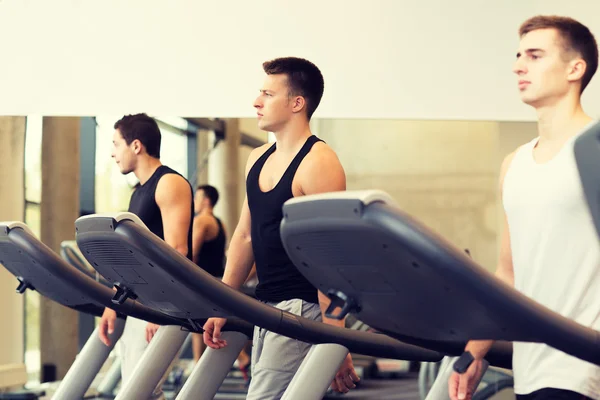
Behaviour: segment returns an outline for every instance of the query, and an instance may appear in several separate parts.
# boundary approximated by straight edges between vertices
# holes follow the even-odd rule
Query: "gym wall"
[[[77,2],[76,8],[70,0],[29,3],[16,0],[2,0],[0,4],[0,38],[11,38],[2,42],[3,54],[15,55],[0,66],[0,111],[5,115],[24,115],[34,113],[69,115],[86,115],[143,111],[158,115],[254,117],[252,103],[262,82],[262,62],[275,57],[293,55],[312,59],[322,70],[326,79],[325,98],[315,117],[332,119],[358,118],[429,120],[523,121],[535,119],[534,112],[518,100],[515,76],[511,71],[518,45],[517,27],[526,19],[539,13],[568,15],[579,19],[600,36],[600,1],[527,0],[496,1],[491,4],[477,0],[376,0],[369,2],[361,0],[305,0],[301,4],[268,0],[203,2],[175,1],[155,6],[139,1]],[[595,79],[584,95],[584,105],[600,104],[600,80]],[[111,30],[108,26],[128,28]]]
[[[348,190],[381,189],[391,194],[402,208],[437,231],[457,246],[469,249],[473,257],[483,266],[492,271],[496,268],[498,241],[502,219],[502,207],[498,189],[499,172],[503,158],[518,147],[537,136],[536,124],[531,122],[461,121],[427,121],[332,119],[313,119],[311,126],[313,132],[328,143],[337,153],[347,175]],[[245,195],[245,167],[251,148],[243,146],[239,147],[237,201],[238,205],[232,227],[228,227],[229,236],[233,233]],[[256,120],[252,118],[239,118],[240,130],[266,140],[265,133],[256,128]],[[209,182],[223,192],[220,164],[214,158],[209,163],[210,169]],[[219,215],[225,215],[224,205],[220,202],[214,211]]]
[[[498,237],[501,226],[501,203],[498,194],[498,180],[501,162],[505,155],[537,135],[535,123],[510,123],[463,121],[397,121],[365,120],[333,120],[325,119],[316,121],[313,125],[318,134],[337,152],[347,174],[347,186],[349,190],[364,189],[380,189],[389,193],[398,203],[400,207],[432,228],[459,247],[469,249],[474,259],[492,272],[496,268]]]

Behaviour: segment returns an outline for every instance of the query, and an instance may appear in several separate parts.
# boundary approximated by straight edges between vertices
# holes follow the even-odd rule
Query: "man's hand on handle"
[[[227,344],[227,342],[220,338],[221,334],[221,330],[225,324],[227,320],[224,318],[209,318],[203,327],[204,332],[203,337],[204,343],[209,347],[216,349],[224,348]]]
[[[114,332],[114,327],[117,316],[117,313],[113,310],[106,307],[101,318],[99,326],[99,335],[100,339],[106,346],[110,346],[111,342],[109,336],[111,334]]]
[[[352,359],[350,354],[348,354],[339,369],[335,376],[331,386],[333,390],[342,393],[347,393],[351,389],[356,388],[356,384],[360,379],[356,373],[354,369]]]
[[[460,374],[454,371],[451,376],[448,383],[449,391],[449,396],[451,400],[471,400],[476,389],[475,385],[479,380],[483,371],[482,359],[475,359],[464,374]]]
[[[151,323],[148,323],[146,327],[146,339],[149,344],[150,342],[160,327],[159,325]]]

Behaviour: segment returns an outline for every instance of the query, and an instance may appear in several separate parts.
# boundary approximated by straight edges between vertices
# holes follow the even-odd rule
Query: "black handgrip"
[[[193,332],[198,333],[203,333],[203,326],[197,323],[197,322],[190,318],[187,318],[187,320],[191,327]]]
[[[29,289],[33,290],[34,288],[29,283],[24,280],[23,280],[20,278],[18,278],[19,284],[16,290],[17,293],[22,294],[28,289]]]
[[[460,374],[464,374],[470,366],[474,360],[475,360],[473,356],[470,352],[466,351],[459,358],[453,365],[453,370]]]
[[[336,290],[330,289],[327,294],[331,301],[325,313],[325,317],[332,319],[341,320],[349,313],[353,311],[356,312],[360,311],[360,309],[354,300],[345,295],[343,292]],[[338,314],[333,314],[334,310],[339,307],[342,308]]]
[[[133,299],[137,299],[137,296],[128,288],[122,288],[118,283],[114,285],[116,292],[112,299],[111,298],[112,303],[120,305],[124,304],[127,299],[129,298]]]

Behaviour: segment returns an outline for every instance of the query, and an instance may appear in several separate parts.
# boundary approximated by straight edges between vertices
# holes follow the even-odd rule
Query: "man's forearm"
[[[471,340],[467,344],[464,350],[470,352],[473,357],[480,360],[483,359],[493,345],[494,341],[490,340]]]
[[[222,281],[229,286],[236,289],[240,289],[246,280],[251,270],[254,263],[254,259],[252,247],[252,243],[249,237],[240,234],[234,233],[230,245],[227,257],[227,261]]]

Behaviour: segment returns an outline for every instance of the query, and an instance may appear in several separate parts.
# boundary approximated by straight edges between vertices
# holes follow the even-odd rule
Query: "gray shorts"
[[[280,399],[312,345],[277,334],[255,326],[253,338],[251,374],[252,378],[248,392],[247,400],[269,400]],[[321,311],[318,304],[310,303],[300,299],[294,299],[277,303],[266,303],[280,309],[311,320],[321,321]]]

